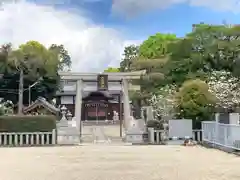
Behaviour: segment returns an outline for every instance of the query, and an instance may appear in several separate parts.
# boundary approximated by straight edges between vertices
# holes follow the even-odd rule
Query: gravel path
[[[3,180],[240,180],[240,158],[233,155],[216,150],[199,147],[167,146],[129,146],[97,145],[90,145],[88,146],[66,147],[13,148],[0,148],[1,161],[0,162],[0,179]]]

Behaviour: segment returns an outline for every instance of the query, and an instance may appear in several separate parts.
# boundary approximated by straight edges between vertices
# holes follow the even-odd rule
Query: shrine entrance
[[[121,141],[122,131],[122,123],[120,120],[116,121],[115,122],[113,117],[114,115],[114,108],[113,104],[114,98],[108,91],[93,91],[95,92],[90,92],[87,94],[82,98],[83,102],[82,111],[82,140],[83,142],[100,141],[108,142],[112,140],[120,139]]]
[[[84,112],[85,117],[84,119],[88,121],[102,121],[107,120],[108,108],[107,110],[108,104],[105,102],[100,102],[92,101],[88,101],[87,103],[86,101],[85,108],[85,114]]]

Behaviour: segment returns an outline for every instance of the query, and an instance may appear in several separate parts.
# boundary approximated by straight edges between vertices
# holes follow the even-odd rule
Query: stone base
[[[132,119],[129,120],[129,126],[128,126],[126,131],[125,132],[125,142],[127,143],[138,144],[142,144],[146,142],[146,135],[147,135],[145,130],[146,130],[144,121],[140,119],[136,120],[132,118]]]
[[[145,142],[144,139],[144,133],[140,132],[138,133],[136,133],[132,134],[132,133],[130,134],[126,133],[125,138],[125,142],[128,143],[137,144],[141,144]]]
[[[79,144],[81,143],[80,138],[80,133],[77,128],[73,127],[59,127],[57,130],[57,144],[64,145],[72,145]]]
[[[69,136],[58,135],[57,138],[57,144],[62,145],[77,145],[81,143],[80,141],[80,137],[75,135],[69,135],[71,136],[67,135]]]

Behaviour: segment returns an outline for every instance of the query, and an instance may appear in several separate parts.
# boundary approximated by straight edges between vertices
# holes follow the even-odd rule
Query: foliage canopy
[[[174,107],[176,113],[175,116],[180,117],[191,118],[197,120],[208,120],[214,111],[213,109],[217,106],[231,108],[239,107],[240,97],[236,91],[235,87],[239,87],[240,73],[240,26],[217,25],[199,24],[195,24],[194,29],[183,38],[179,38],[173,34],[164,34],[158,33],[150,37],[138,46],[131,45],[125,48],[124,57],[120,66],[120,71],[133,71],[146,69],[147,74],[142,77],[141,81],[135,83],[140,83],[142,87],[140,92],[133,92],[132,99],[143,105],[153,105],[151,101],[147,101],[153,97],[168,98],[169,95],[164,95],[162,90],[166,89],[170,86],[174,86],[177,88],[175,96]],[[234,85],[231,86],[232,90],[230,94],[229,89],[231,82],[227,80],[215,79],[213,84],[212,76],[213,78],[217,72],[223,73],[226,72],[231,76],[230,80],[234,80]],[[227,100],[219,100],[219,97],[225,97],[221,92],[229,92]],[[221,84],[221,91],[217,91],[217,84]],[[159,111],[164,108],[159,106]],[[227,102],[228,106],[223,104]]]

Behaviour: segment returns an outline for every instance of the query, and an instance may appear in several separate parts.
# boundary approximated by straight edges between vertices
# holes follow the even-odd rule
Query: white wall
[[[73,96],[61,96],[61,104],[73,104],[74,103],[73,100]]]
[[[76,91],[76,82],[67,81],[63,81],[61,82],[62,84],[63,91]]]

